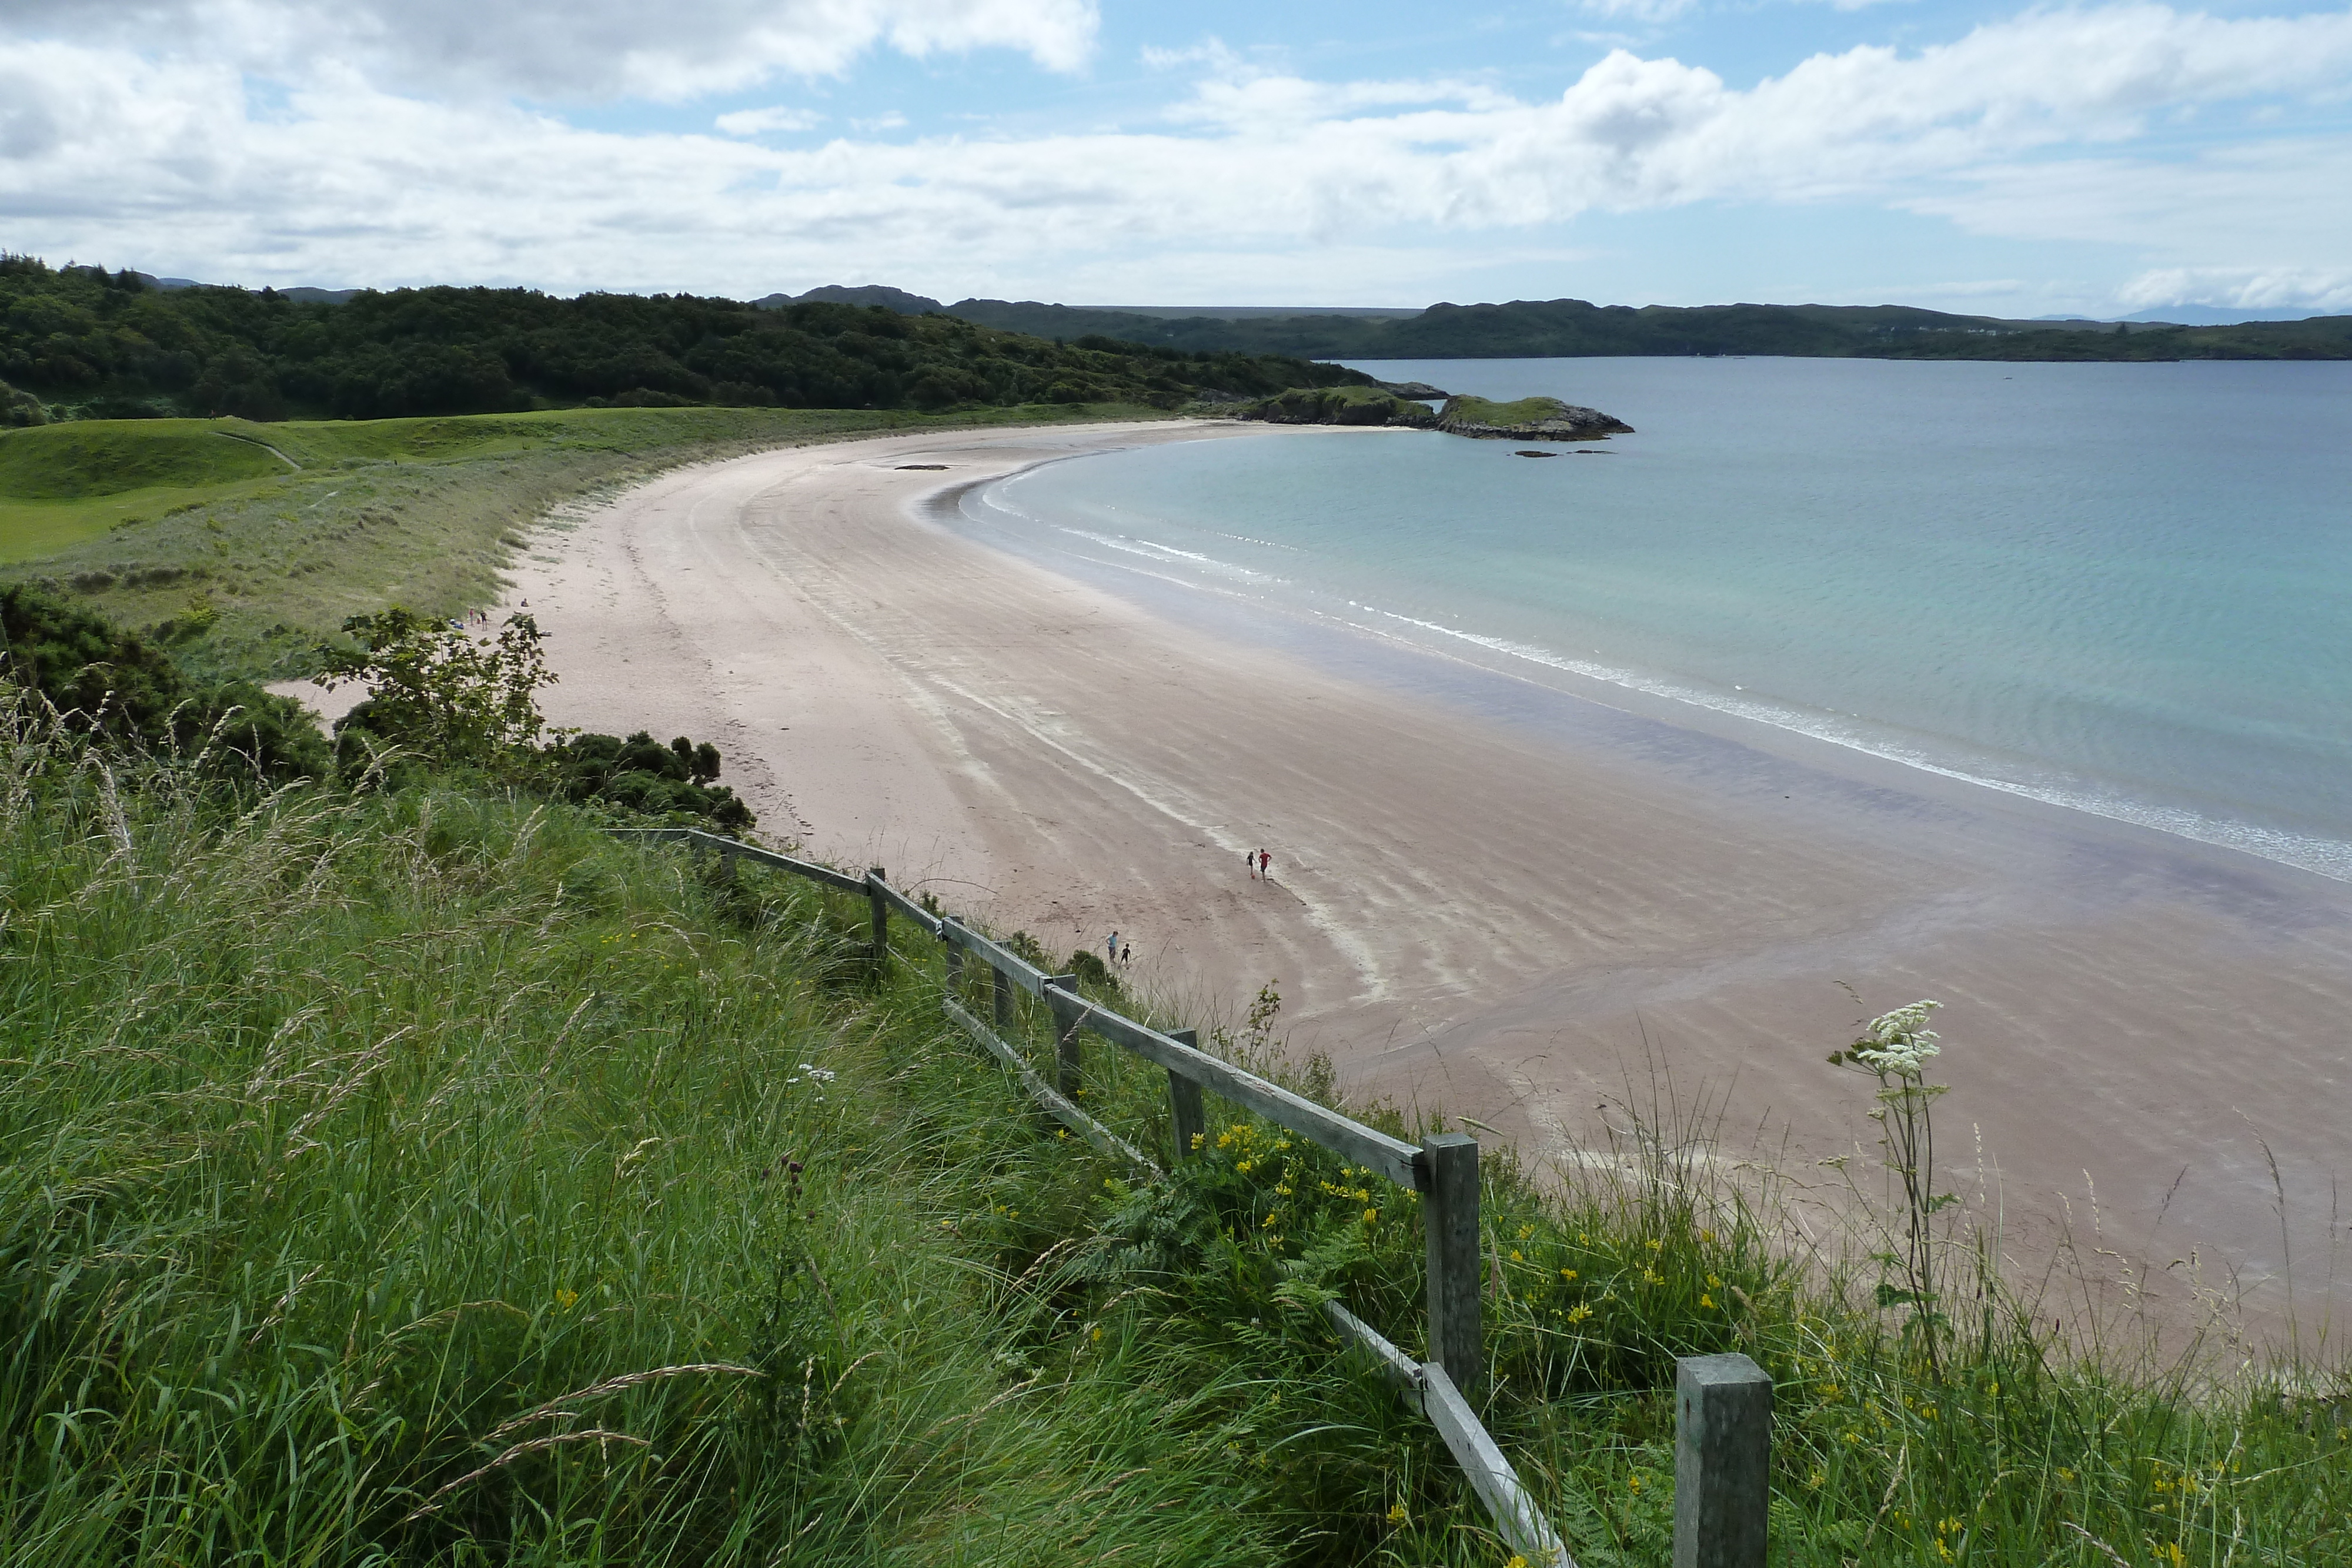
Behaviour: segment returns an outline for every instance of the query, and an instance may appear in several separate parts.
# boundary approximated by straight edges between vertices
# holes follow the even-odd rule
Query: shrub
[[[309,713],[298,704],[241,681],[205,686],[191,680],[162,648],[135,633],[119,630],[100,617],[28,584],[0,587],[0,672],[14,685],[37,692],[64,716],[70,727],[161,750],[205,757],[213,770],[254,776],[269,784],[324,777],[329,770],[329,753]]]

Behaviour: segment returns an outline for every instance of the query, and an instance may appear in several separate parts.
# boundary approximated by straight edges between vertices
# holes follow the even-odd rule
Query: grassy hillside
[[[321,788],[253,806],[118,753],[108,770],[13,700],[0,722],[0,1561],[10,1568],[238,1561],[346,1563],[1505,1564],[1506,1555],[1433,1433],[1333,1342],[1318,1306],[1330,1294],[1419,1351],[1420,1231],[1411,1197],[1250,1118],[1215,1113],[1202,1156],[1150,1181],[1051,1131],[994,1066],[940,1023],[938,953],[910,937],[878,977],[860,954],[864,905],[751,866],[725,883],[687,856],[607,839],[596,816],[441,782],[361,797]],[[1672,1512],[1672,1356],[1738,1347],[1776,1375],[1776,1563],[2326,1564],[2352,1554],[2352,1458],[2340,1371],[2310,1366],[2217,1385],[2159,1367],[2084,1365],[2034,1326],[2042,1308],[1958,1281],[1937,1366],[1859,1276],[1807,1255],[1685,1123],[1647,1126],[1537,1187],[1502,1156],[1485,1167],[1492,1428],[1581,1562],[1601,1568],[1663,1562]],[[1164,1076],[1093,1049],[1085,1103],[1165,1162]],[[1212,1037],[1244,1057],[1274,1048],[1272,997],[1243,1038]],[[1292,1081],[1328,1097],[1328,1073],[1309,1063]],[[1017,1030],[1039,1061],[1051,1051],[1034,1018]]]
[[[1156,410],[1119,405],[1054,404],[937,415],[904,412],[620,408],[362,422],[88,421],[0,433],[0,576],[38,580],[78,595],[119,624],[163,630],[183,662],[209,675],[286,675],[306,671],[311,647],[350,616],[397,603],[425,614],[448,615],[495,600],[499,571],[527,525],[563,500],[626,484],[669,465],[782,444],[872,432],[1160,415]]]

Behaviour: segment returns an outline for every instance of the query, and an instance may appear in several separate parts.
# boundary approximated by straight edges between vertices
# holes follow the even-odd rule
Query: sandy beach
[[[2348,1146],[2342,1022],[2352,1002],[2352,887],[2243,855],[1997,793],[1695,709],[1641,708],[1612,687],[1541,685],[1393,647],[1286,649],[1045,570],[964,538],[939,516],[939,497],[1034,464],[1139,443],[1187,440],[1380,440],[1384,434],[1173,423],[908,436],[784,450],[677,472],[539,533],[514,576],[562,677],[544,705],[559,724],[716,738],[764,834],[936,893],[948,906],[1067,950],[1122,934],[1142,983],[1226,1019],[1276,979],[1293,1050],[1328,1051],[1352,1089],[1487,1122],[1538,1159],[1598,1143],[1663,1073],[1685,1103],[1719,1103],[1727,1149],[1761,1148],[1805,1180],[1834,1180],[1813,1163],[1869,1140],[1867,1084],[1825,1063],[1864,1017],[1927,996],[1943,1000],[1942,1133],[1950,1183],[2000,1213],[2020,1258],[2044,1258],[2063,1228],[2092,1269],[2174,1322],[2191,1317],[2193,1287],[2246,1296],[2267,1332],[2284,1321],[2288,1264],[2305,1343],[2336,1292],[2335,1185]],[[1245,849],[1275,854],[1272,881],[1244,875]]]

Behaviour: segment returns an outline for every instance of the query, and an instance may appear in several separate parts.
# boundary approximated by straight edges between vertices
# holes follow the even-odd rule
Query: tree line
[[[1092,333],[1062,342],[940,315],[908,316],[877,308],[811,300],[777,308],[698,296],[589,294],[566,300],[534,290],[445,287],[360,292],[337,304],[232,287],[160,288],[138,274],[0,254],[0,423],[38,423],[49,418],[196,416],[381,418],[580,406],[714,405],[943,410],[961,406],[1110,402],[1171,408],[1194,401],[1256,398],[1291,387],[1367,382],[1362,373],[1280,355],[1130,342]]]

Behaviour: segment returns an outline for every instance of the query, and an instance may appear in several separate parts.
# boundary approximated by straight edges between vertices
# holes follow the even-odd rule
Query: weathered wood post
[[[1772,1384],[1770,1376],[1744,1354],[1724,1354],[1678,1359],[1674,1568],[1763,1568],[1766,1563]]]
[[[1055,1040],[1055,1087],[1064,1096],[1076,1100],[1081,1086],[1082,1055],[1079,1040],[1079,1023],[1085,1004],[1076,990],[1076,974],[1048,977],[1044,982]]]
[[[871,919],[871,956],[877,978],[884,973],[888,953],[888,905],[878,885],[887,880],[887,873],[883,867],[868,868],[866,886]]]
[[[1206,1123],[1201,1088],[1197,1082],[1171,1068],[1169,1071],[1175,1159],[1181,1160],[1192,1157],[1197,1153],[1195,1139],[1205,1135]],[[1197,1051],[1199,1042],[1197,1029],[1169,1030],[1169,1037]]]
[[[1442,1365],[1465,1397],[1475,1404],[1483,1399],[1485,1382],[1480,1292],[1482,1255],[1477,1142],[1465,1134],[1441,1134],[1426,1138],[1417,1162],[1427,1174],[1421,1198],[1426,1244],[1428,1341],[1430,1358]]]

